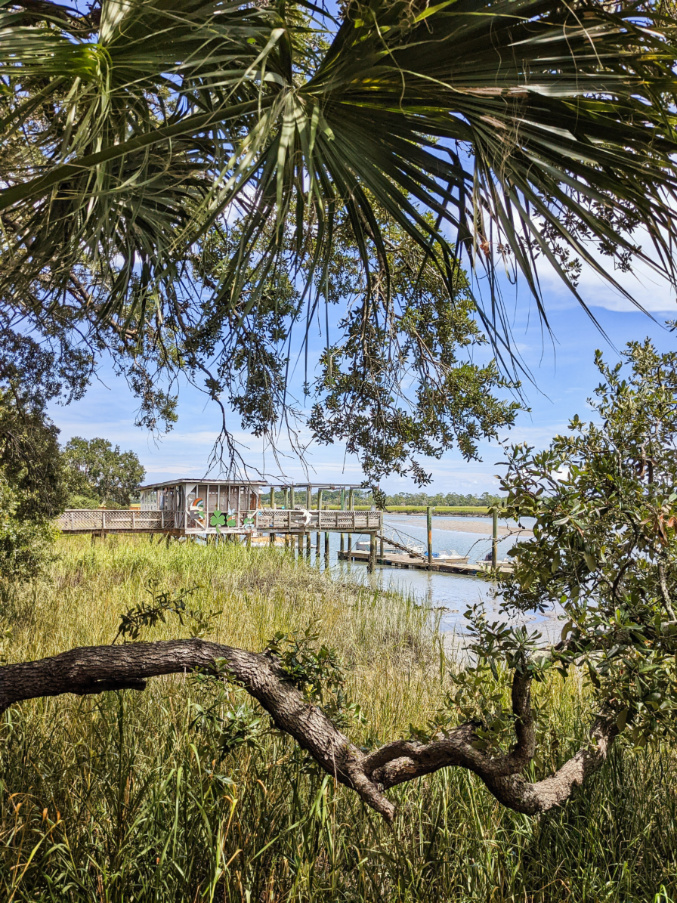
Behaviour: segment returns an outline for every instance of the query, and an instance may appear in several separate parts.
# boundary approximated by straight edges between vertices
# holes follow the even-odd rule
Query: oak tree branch
[[[477,748],[477,725],[470,722],[439,734],[427,743],[400,739],[364,754],[333,723],[320,708],[310,703],[291,681],[276,657],[269,653],[256,653],[200,639],[190,639],[76,648],[38,661],[11,664],[0,668],[0,715],[11,705],[29,699],[72,693],[82,695],[122,689],[144,690],[148,678],[201,671],[228,678],[247,691],[268,712],[277,728],[292,736],[328,774],[352,790],[390,823],[395,816],[395,806],[383,793],[394,786],[450,766],[463,767],[476,773],[499,802],[517,811],[532,815],[564,803],[584,780],[603,763],[617,733],[614,721],[599,718],[592,729],[590,741],[549,778],[532,784],[520,774],[534,757],[536,742],[530,695],[531,678],[526,670],[514,672],[512,702],[515,719],[515,744],[508,753],[496,756]]]

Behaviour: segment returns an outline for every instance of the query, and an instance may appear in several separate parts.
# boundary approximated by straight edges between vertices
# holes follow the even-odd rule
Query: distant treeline
[[[401,493],[386,496],[386,506],[421,506],[473,507],[482,506],[487,507],[503,504],[504,498],[485,492],[481,495],[454,493],[439,493],[431,495],[420,492],[418,493]]]
[[[433,496],[419,491],[418,493],[401,493],[385,496],[386,507],[395,506],[399,507],[426,506],[449,507],[489,507],[503,504],[504,500],[499,496],[485,492],[481,495],[454,493],[438,493]],[[322,506],[329,508],[341,505],[341,490],[322,490]],[[370,490],[356,489],[353,493],[355,507],[371,506],[374,500]],[[297,489],[294,494],[294,505],[303,505],[306,501],[306,489]],[[285,504],[284,491],[278,490],[275,494],[275,505],[282,508]],[[317,492],[313,492],[311,502],[313,508],[317,507]],[[262,498],[264,504],[270,501],[270,493],[265,493]],[[348,504],[348,490],[345,494],[345,504]]]

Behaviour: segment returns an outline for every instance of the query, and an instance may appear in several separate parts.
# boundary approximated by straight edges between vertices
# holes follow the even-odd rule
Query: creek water
[[[484,605],[489,617],[498,611],[495,584],[480,577],[378,566],[373,575],[368,575],[365,564],[339,561],[340,534],[330,534],[330,567],[337,573],[384,588],[396,589],[414,598],[418,603],[440,612],[440,630],[446,634],[462,636],[466,631],[464,613],[469,605],[480,602]],[[471,562],[482,560],[491,552],[491,519],[439,516],[432,519],[432,552],[454,551],[467,556]],[[384,520],[385,534],[411,546],[427,546],[426,516],[408,515],[386,515]],[[544,615],[527,615],[522,621],[531,629],[537,629],[550,639],[558,636],[562,626],[556,610]],[[501,525],[501,532],[508,530],[506,535],[499,535],[498,559],[505,558],[507,552],[519,539],[516,524],[503,521]],[[353,535],[353,547],[358,540],[369,538]],[[313,559],[315,556],[315,535],[313,535]],[[532,524],[527,521],[522,525],[527,528]],[[320,546],[324,553],[324,536]]]

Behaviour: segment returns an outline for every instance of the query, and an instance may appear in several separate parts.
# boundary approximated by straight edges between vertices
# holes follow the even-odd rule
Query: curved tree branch
[[[519,775],[486,779],[485,784],[495,797],[506,806],[519,812],[530,815],[540,814],[564,803],[570,798],[574,790],[583,784],[588,777],[598,770],[606,760],[612,745],[619,732],[614,717],[601,717],[596,720],[590,733],[590,741],[565,763],[552,776],[532,784]]]
[[[320,708],[308,702],[272,654],[251,652],[199,639],[190,639],[108,646],[81,647],[38,661],[6,665],[0,669],[0,714],[13,704],[25,700],[68,693],[83,695],[122,689],[144,690],[148,677],[203,671],[232,681],[246,690],[269,713],[278,728],[292,736],[326,772],[351,789],[390,823],[395,815],[395,805],[383,795],[386,789],[450,766],[465,767],[479,776],[498,801],[515,810],[533,815],[565,802],[582,782],[603,763],[618,731],[613,720],[600,718],[593,727],[590,743],[581,749],[552,776],[532,785],[519,774],[534,757],[535,735],[530,699],[531,677],[526,669],[514,672],[512,699],[516,738],[515,746],[505,755],[491,755],[477,748],[476,724],[470,722],[440,734],[427,743],[397,740],[365,755],[332,722]]]
[[[27,699],[71,693],[80,695],[126,688],[142,689],[149,677],[200,670],[227,677],[240,685],[263,706],[279,729],[291,735],[318,763],[324,770],[358,793],[364,801],[391,822],[396,808],[365,775],[359,764],[364,755],[333,724],[319,708],[308,703],[301,692],[290,682],[285,672],[273,657],[198,639],[190,639],[114,646],[81,647],[39,661],[7,665],[0,669],[0,713],[13,703]]]

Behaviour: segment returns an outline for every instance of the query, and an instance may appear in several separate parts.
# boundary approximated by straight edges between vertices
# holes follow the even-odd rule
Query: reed
[[[199,677],[155,679],[144,693],[120,692],[99,697],[44,699],[9,710],[0,728],[0,899],[12,902],[87,901],[102,903],[341,901],[352,903],[515,901],[600,901],[673,903],[677,898],[677,768],[673,751],[657,746],[638,753],[618,751],[589,787],[564,809],[535,821],[502,809],[473,776],[456,769],[392,791],[401,811],[392,832],[347,789],[337,787],[287,738],[272,730],[266,716],[239,690]],[[93,544],[86,538],[63,539],[48,580],[8,592],[2,598],[6,659],[13,661],[47,655],[77,645],[111,642],[122,610],[141,599],[150,581],[168,592],[197,587],[188,604],[215,615],[209,633],[220,641],[259,650],[276,631],[304,631],[311,623],[323,642],[338,649],[346,674],[346,730],[364,745],[404,734],[433,715],[448,688],[447,654],[438,634],[434,614],[405,597],[357,584],[341,574],[328,575],[278,549],[184,544],[156,545],[135,536]],[[579,740],[578,715],[586,703],[583,689],[574,678],[540,687],[538,701],[553,735],[542,768],[555,764]],[[186,635],[188,628],[170,621],[153,630],[152,638]]]

